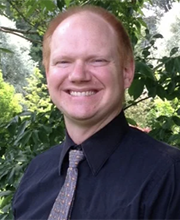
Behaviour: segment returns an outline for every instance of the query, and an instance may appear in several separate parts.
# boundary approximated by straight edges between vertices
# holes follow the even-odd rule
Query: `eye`
[[[93,59],[93,61],[92,59],[90,63],[94,66],[95,66],[99,67],[97,66],[103,66],[107,64],[109,62],[105,59]]]
[[[55,62],[55,66],[62,67],[60,68],[65,68],[69,66],[70,65],[70,61],[66,60],[60,60]]]

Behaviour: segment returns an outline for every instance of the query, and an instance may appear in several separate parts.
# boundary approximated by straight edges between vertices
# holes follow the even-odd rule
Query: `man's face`
[[[64,20],[56,29],[52,36],[50,62],[49,70],[47,73],[47,79],[50,95],[54,103],[64,115],[66,124],[79,123],[89,126],[92,124],[105,123],[111,120],[121,111],[124,92],[125,87],[130,86],[125,84],[124,83],[124,74],[117,49],[117,40],[113,29],[101,18],[97,15],[88,12],[74,15]]]

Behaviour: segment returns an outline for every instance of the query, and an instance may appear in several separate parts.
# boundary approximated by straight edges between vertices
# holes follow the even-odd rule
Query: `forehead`
[[[92,36],[94,32],[96,35],[104,33],[107,37],[111,35],[114,37],[116,35],[114,30],[109,23],[100,16],[97,14],[88,11],[84,11],[77,14],[72,15],[60,23],[55,30],[52,36],[53,39],[55,35],[57,38],[57,35],[63,37],[63,35],[66,35],[66,33],[71,34],[73,34],[79,30],[80,31],[81,29],[81,33],[78,34],[85,34],[85,32],[90,33]]]

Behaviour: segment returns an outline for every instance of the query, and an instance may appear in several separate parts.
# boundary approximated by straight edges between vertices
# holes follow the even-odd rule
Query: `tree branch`
[[[15,32],[8,30],[2,29],[0,26],[0,31],[11,34],[13,34],[20,37],[25,39],[33,43],[43,44],[42,43],[41,41],[34,40],[30,38],[26,37],[21,34],[19,34]]]
[[[7,27],[1,26],[0,25],[0,30],[3,31],[7,31],[15,33],[14,32],[25,34],[38,34],[37,31],[31,31],[31,29],[25,30],[21,30]]]
[[[25,22],[34,28],[35,28],[33,24],[25,17],[15,5],[11,0],[5,0],[8,1],[8,2],[17,12],[24,20]],[[41,31],[42,31],[42,30],[41,29]]]
[[[131,107],[138,104],[139,103],[150,98],[152,98],[148,96],[146,97],[141,99],[123,108],[123,110],[126,110]]]
[[[16,6],[10,1],[12,0],[6,0],[18,13],[24,20],[26,22],[30,25],[33,26],[26,18],[19,10],[20,9],[16,8]]]

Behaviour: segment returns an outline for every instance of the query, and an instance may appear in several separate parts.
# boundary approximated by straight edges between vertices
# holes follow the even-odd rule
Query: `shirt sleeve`
[[[163,174],[159,174],[159,181],[155,183],[154,184],[149,194],[145,203],[144,204],[144,209],[145,219],[165,219],[169,220],[176,219],[180,219],[180,161],[175,163]]]

